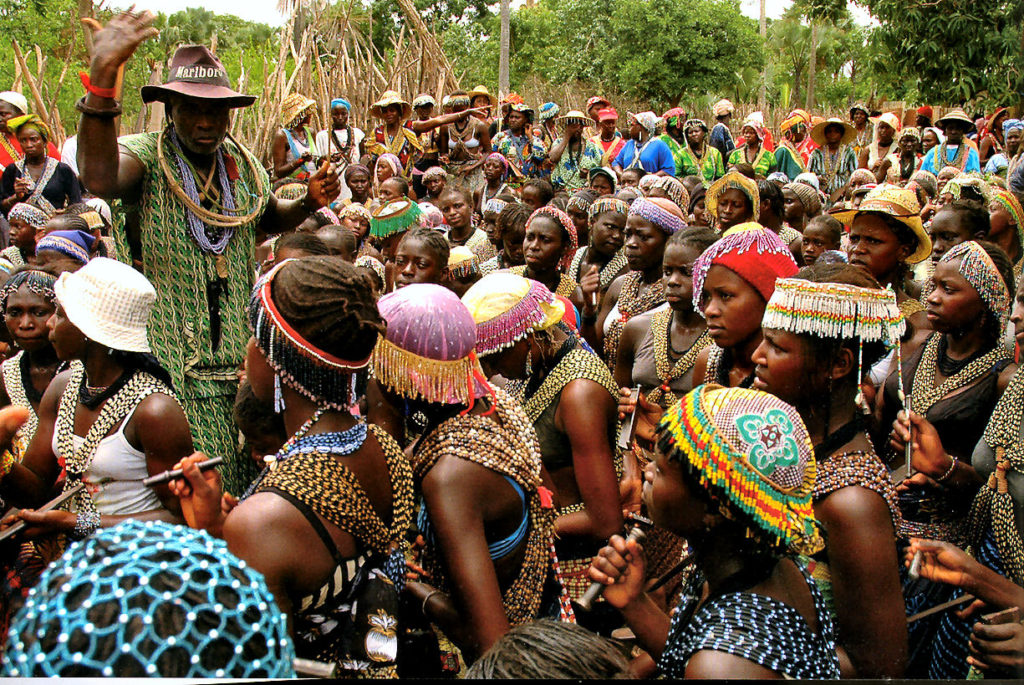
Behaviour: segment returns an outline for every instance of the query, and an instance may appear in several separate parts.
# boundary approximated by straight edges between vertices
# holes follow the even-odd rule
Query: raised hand
[[[105,27],[91,17],[82,19],[82,23],[93,31],[92,77],[95,82],[98,75],[97,68],[105,74],[116,73],[116,69],[126,62],[144,41],[159,35],[159,31],[151,25],[156,18],[155,14],[147,10],[135,14],[134,5],[126,11],[112,18]],[[95,84],[104,87],[113,84]]]
[[[307,188],[307,205],[317,209],[327,206],[340,195],[341,188],[337,173],[333,166],[325,161],[310,179]]]
[[[642,547],[633,539],[628,540],[617,534],[609,539],[608,543],[593,560],[588,572],[590,578],[607,586],[603,594],[604,599],[612,606],[618,609],[623,609],[642,595],[645,577],[645,559]]]

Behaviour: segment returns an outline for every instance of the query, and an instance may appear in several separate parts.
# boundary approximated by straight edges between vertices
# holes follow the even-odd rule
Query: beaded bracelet
[[[949,478],[952,474],[956,467],[958,462],[958,458],[954,456],[951,456],[952,461],[948,469],[942,476],[937,479],[937,482],[943,482]]]
[[[116,101],[114,108],[98,108],[85,104],[85,95],[75,102],[75,108],[84,115],[106,119],[113,119],[122,114],[122,108],[120,103]]]
[[[74,540],[81,540],[89,536],[100,527],[100,514],[96,511],[90,510],[88,511],[78,512],[76,516],[76,522],[74,528],[68,533],[68,537]]]

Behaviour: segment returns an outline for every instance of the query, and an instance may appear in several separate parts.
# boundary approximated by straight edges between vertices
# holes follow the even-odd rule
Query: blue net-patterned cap
[[[64,555],[48,567],[11,623],[2,675],[19,677],[72,676],[87,677],[294,678],[294,647],[283,615],[261,575],[229,552],[225,543],[201,531],[161,522],[129,520],[69,546]]]

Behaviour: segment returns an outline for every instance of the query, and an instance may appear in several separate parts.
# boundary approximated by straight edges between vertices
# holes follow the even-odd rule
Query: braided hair
[[[448,263],[451,247],[447,239],[444,234],[436,230],[422,227],[417,227],[405,233],[402,237],[399,243],[400,246],[408,241],[418,241],[432,253],[437,263],[444,269]]]

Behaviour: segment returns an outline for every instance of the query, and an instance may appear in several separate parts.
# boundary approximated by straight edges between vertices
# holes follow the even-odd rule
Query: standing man
[[[713,111],[716,121],[709,138],[709,144],[720,152],[723,160],[727,160],[735,146],[729,127],[729,122],[735,108],[729,99],[722,99],[714,104]]]
[[[602,150],[601,166],[610,167],[612,163],[626,142],[616,127],[618,118],[617,112],[614,108],[608,107],[597,112],[597,119],[598,133],[589,139]]]
[[[94,46],[86,95],[76,104],[80,112],[78,162],[84,184],[94,194],[119,201],[138,218],[128,223],[119,221],[113,230],[120,259],[139,266],[158,292],[148,327],[151,346],[160,363],[170,372],[175,391],[189,421],[197,450],[226,458],[223,474],[226,488],[237,496],[255,472],[253,462],[238,449],[238,431],[232,416],[238,374],[250,335],[246,312],[253,281],[256,230],[273,233],[292,229],[339,195],[336,171],[325,163],[310,179],[306,196],[292,201],[277,200],[270,191],[270,179],[257,158],[228,134],[231,108],[250,106],[256,98],[233,91],[223,66],[204,46],[180,46],[171,60],[168,83],[142,87],[143,102],[161,101],[166,105],[167,126],[161,131],[117,138],[116,117],[121,114],[121,104],[114,99],[117,74],[142,42],[156,35],[151,11],[116,15],[105,28],[94,22]]]

